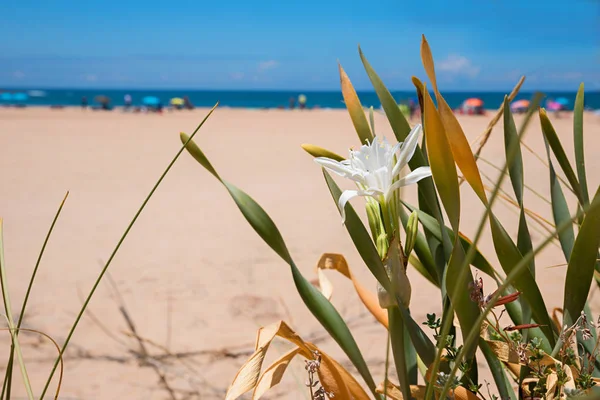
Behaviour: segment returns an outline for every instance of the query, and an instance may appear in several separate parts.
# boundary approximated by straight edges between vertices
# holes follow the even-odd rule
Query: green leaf
[[[400,308],[400,312],[402,316],[405,327],[409,334],[411,340],[420,358],[426,366],[430,366],[434,361],[436,353],[436,348],[429,338],[421,328],[419,324],[416,323],[410,314],[409,310],[404,308]]]
[[[514,278],[514,286],[521,292],[523,297],[529,304],[531,308],[533,317],[537,323],[542,325],[541,329],[549,342],[551,347],[554,347],[555,341],[553,330],[554,326],[548,314],[547,309],[540,291],[530,270],[526,269]],[[503,269],[508,276],[523,259],[523,257],[515,244],[495,216],[490,215],[490,225],[494,244],[498,258]]]
[[[450,149],[457,166],[462,172],[465,179],[471,186],[483,203],[487,203],[485,191],[475,159],[468,141],[457,119],[452,110],[438,90],[433,58],[431,50],[427,41],[424,35],[422,35],[421,50],[421,57],[423,65],[429,78],[434,90],[437,102],[439,114],[443,125]]]
[[[440,285],[434,261],[425,237],[421,232],[418,232],[415,240],[414,251],[422,268],[422,270],[411,261],[411,264],[427,279],[435,285],[439,287]],[[405,230],[408,222],[408,217],[403,208],[399,208],[399,213],[401,221]]]
[[[552,210],[554,220],[556,226],[560,226],[563,222],[571,219],[571,217],[567,202],[559,181],[557,178],[550,155],[550,151],[547,140],[544,137],[544,141],[549,165],[550,187],[550,191]],[[575,239],[573,227],[572,225],[562,231],[558,236],[565,259],[568,263],[571,254]]]
[[[306,152],[315,157],[326,157],[338,161],[343,161],[345,158],[337,154],[328,150],[315,145],[309,144],[302,144],[301,146]]]
[[[442,235],[440,227],[437,221],[433,217],[411,205],[403,201],[401,202],[411,211],[417,211],[419,220],[425,229],[433,235],[436,239],[441,240]],[[471,264],[486,274],[495,279],[497,279],[498,275],[484,255],[477,249]],[[466,251],[472,244],[470,240],[459,233],[461,244]],[[454,242],[455,238],[454,232],[449,227],[445,226],[445,229],[451,241]]]
[[[571,186],[571,188],[578,199],[581,205],[585,204],[583,199],[581,187],[577,179],[558,136],[547,115],[545,109],[540,109],[539,114],[543,133],[549,144],[559,164]]]
[[[248,222],[256,232],[291,268],[293,279],[299,294],[307,307],[316,318],[343,350],[357,369],[374,395],[378,397],[375,391],[375,384],[364,359],[348,327],[333,305],[307,280],[303,277],[293,261],[278,229],[272,220],[260,205],[244,192],[232,184],[221,179],[199,147],[192,142],[186,135],[182,134],[181,139],[184,144],[187,142],[186,148],[197,161],[223,184]]]
[[[510,105],[507,97],[505,95],[504,104],[504,135],[506,159],[510,161],[508,165],[509,175],[518,204],[520,208],[517,241],[517,247],[522,254],[525,254],[532,250],[533,248],[525,214],[525,209],[523,201],[524,181],[523,161],[521,151],[520,140],[514,120],[510,109]],[[531,319],[531,310],[526,301],[521,300],[522,312],[522,323],[530,323]],[[535,277],[535,266],[533,258],[529,266],[529,268],[533,277]],[[527,329],[523,334],[526,342],[530,332]],[[511,150],[515,152],[512,157],[508,157]]]
[[[372,142],[373,138],[373,134],[370,129],[369,125],[362,106],[355,90],[350,80],[341,65],[339,65],[340,80],[343,98],[358,136],[362,145],[366,142]]]
[[[501,399],[516,400],[515,394],[511,382],[505,372],[502,364],[499,360],[496,355],[491,349],[488,343],[481,337],[479,339],[479,346],[487,362],[493,377]]]
[[[523,160],[519,142],[519,138],[514,120],[510,108],[507,97],[505,95],[504,102],[504,137],[506,158],[508,159],[508,153],[511,146],[514,146],[515,152],[508,166],[509,175],[517,201],[522,209],[524,184],[523,171]]]
[[[403,398],[407,399],[411,399],[410,384],[408,375],[407,360],[405,349],[405,341],[404,337],[405,329],[399,307],[396,306],[388,308],[388,315],[390,336],[393,356]]]
[[[457,172],[448,140],[441,120],[429,93],[426,89],[424,95],[424,129],[432,175],[440,198],[449,219],[450,224],[455,232],[458,228],[460,215],[460,198]]]
[[[600,187],[592,200],[592,205],[596,205],[594,209],[585,216],[574,244],[570,259],[568,265],[565,284],[564,303],[564,323],[570,326],[576,321],[584,307],[588,296],[594,272],[599,246],[600,248],[600,207],[597,206],[600,202]]]
[[[404,141],[411,129],[410,125],[400,110],[396,101],[385,86],[368,61],[359,46],[359,54],[364,67],[379,99],[396,137],[399,142]],[[414,169],[412,165],[410,169]]]
[[[585,204],[589,203],[589,196],[587,184],[585,164],[584,151],[583,121],[584,109],[584,84],[581,83],[578,90],[574,107],[574,140],[575,158],[577,173],[584,203]]]

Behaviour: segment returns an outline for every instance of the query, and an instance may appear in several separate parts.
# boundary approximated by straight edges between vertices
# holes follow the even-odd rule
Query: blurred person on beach
[[[298,101],[299,107],[300,109],[304,109],[306,108],[307,98],[304,94],[302,94],[298,96]]]
[[[130,94],[126,94],[124,97],[124,106],[125,110],[128,110],[132,105],[132,98]]]
[[[412,121],[415,115],[416,111],[416,104],[414,100],[410,98],[409,103],[409,119]]]
[[[194,106],[189,99],[188,95],[183,97],[184,103],[184,108],[189,110],[193,110],[194,108]]]
[[[291,110],[295,109],[295,107],[296,99],[294,97],[290,97],[289,100],[289,109]]]
[[[81,99],[81,107],[83,110],[87,109],[88,105],[88,101],[86,96],[83,96]]]

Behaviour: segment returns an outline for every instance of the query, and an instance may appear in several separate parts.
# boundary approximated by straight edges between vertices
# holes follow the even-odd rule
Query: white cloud
[[[264,71],[276,68],[279,66],[279,62],[275,60],[266,60],[268,61],[263,61],[258,64],[258,70],[260,71]]]
[[[98,80],[98,76],[95,74],[88,73],[83,75],[83,79],[88,82],[95,82]]]
[[[245,74],[242,72],[235,72],[230,74],[231,79],[236,80],[242,80],[244,78]]]
[[[19,70],[13,72],[13,77],[16,79],[21,79],[25,77],[25,73]]]
[[[455,54],[451,54],[444,60],[438,63],[437,69],[451,74],[458,75],[465,75],[470,77],[474,77],[478,75],[480,71],[480,67],[473,65],[471,61],[467,58],[463,56]]]

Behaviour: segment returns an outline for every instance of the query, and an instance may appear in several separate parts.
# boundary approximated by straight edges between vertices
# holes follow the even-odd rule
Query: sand
[[[296,293],[288,266],[271,251],[249,227],[222,186],[185,152],[156,192],[122,246],[109,269],[120,296],[107,281],[102,282],[72,341],[66,356],[61,399],[168,399],[152,367],[142,366],[129,349],[139,351],[137,342],[123,334],[129,330],[119,309],[119,295],[123,300],[140,336],[169,349],[171,353],[202,352],[208,353],[158,363],[182,399],[187,391],[191,398],[221,398],[245,357],[214,353],[221,349],[244,353],[251,350],[257,328],[283,318],[303,337],[322,337],[324,333]],[[145,196],[179,148],[179,131],[192,132],[207,110],[148,115],[83,111],[76,109],[53,110],[32,108],[23,110],[0,109],[0,215],[4,220],[4,244],[14,314],[19,310],[36,258],[55,212],[66,191],[71,191],[43,258],[23,326],[40,330],[62,343],[88,290]],[[369,288],[375,283],[352,245],[326,187],[320,169],[300,147],[300,143],[313,143],[345,155],[347,147],[359,144],[345,110],[286,111],[276,110],[257,111],[221,108],[206,124],[196,139],[220,174],[252,195],[276,221],[300,270],[310,279],[315,278],[314,265],[324,251],[344,254],[353,270]],[[348,282],[333,274],[335,307],[352,323],[359,346],[371,364],[377,381],[382,381],[382,363],[385,357],[385,333],[364,310]],[[536,259],[539,283],[549,310],[562,304],[565,267],[547,268],[565,262],[558,245],[552,245]],[[39,396],[55,353],[51,345],[32,334],[23,334],[24,353],[35,393]],[[417,321],[424,321],[426,313],[441,312],[438,291],[413,269],[408,272],[413,285],[412,312]],[[585,115],[589,189],[592,194],[600,182],[598,149],[600,121],[592,115]],[[471,237],[484,211],[471,189],[462,185],[462,231]],[[270,398],[305,398],[303,363],[297,362]],[[525,181],[545,197],[548,193],[548,168],[524,149]],[[481,157],[500,166],[504,156],[501,121]],[[470,141],[480,135],[491,117],[458,117]],[[517,209],[501,201],[495,208],[510,234],[516,236]],[[553,120],[568,154],[573,155],[571,116]],[[524,142],[546,159],[538,119],[534,120]],[[525,197],[525,205],[551,221],[549,204],[528,190]],[[329,353],[346,361],[335,342],[322,339],[318,344]],[[487,231],[480,248],[498,269]],[[391,138],[391,131],[383,115],[376,115],[377,130]],[[544,231],[534,223],[529,224],[536,244],[543,238]],[[480,161],[481,171],[495,179],[497,171]],[[15,370],[16,394],[24,396],[19,373]],[[415,202],[414,187],[404,192],[407,200]],[[283,353],[285,344],[272,347],[273,356]],[[503,187],[512,197],[512,189],[508,180]],[[338,181],[343,188],[351,188],[349,182]],[[6,357],[8,339],[2,341]],[[148,344],[151,353],[161,352]],[[353,202],[361,210],[361,200]]]

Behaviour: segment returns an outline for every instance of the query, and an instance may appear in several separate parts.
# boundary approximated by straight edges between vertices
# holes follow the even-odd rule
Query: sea
[[[304,94],[307,99],[307,108],[345,108],[341,91],[241,91],[225,90],[221,91],[205,90],[174,90],[74,89],[51,89],[25,88],[5,90],[0,89],[0,105],[43,106],[79,106],[84,96],[91,106],[97,105],[94,100],[97,96],[106,96],[111,99],[111,106],[124,106],[124,97],[128,94],[132,97],[133,105],[142,105],[142,99],[147,96],[154,96],[159,98],[164,105],[169,104],[171,98],[187,96],[193,105],[197,107],[212,107],[218,100],[221,106],[237,108],[263,109],[289,107],[291,99],[297,99],[300,94]],[[452,108],[458,108],[467,98],[478,98],[484,101],[484,108],[493,109],[499,107],[506,93],[500,92],[443,92],[444,97]],[[363,106],[379,108],[380,103],[375,93],[367,91],[357,92]],[[546,99],[566,98],[568,102],[566,109],[572,109],[576,97],[576,92],[546,92]],[[585,92],[585,108],[590,109],[600,109],[600,91]],[[393,91],[392,94],[399,104],[415,97],[415,91]],[[533,96],[533,92],[521,92],[515,99],[529,99]],[[10,99],[17,93],[21,94],[13,98],[20,100]]]

